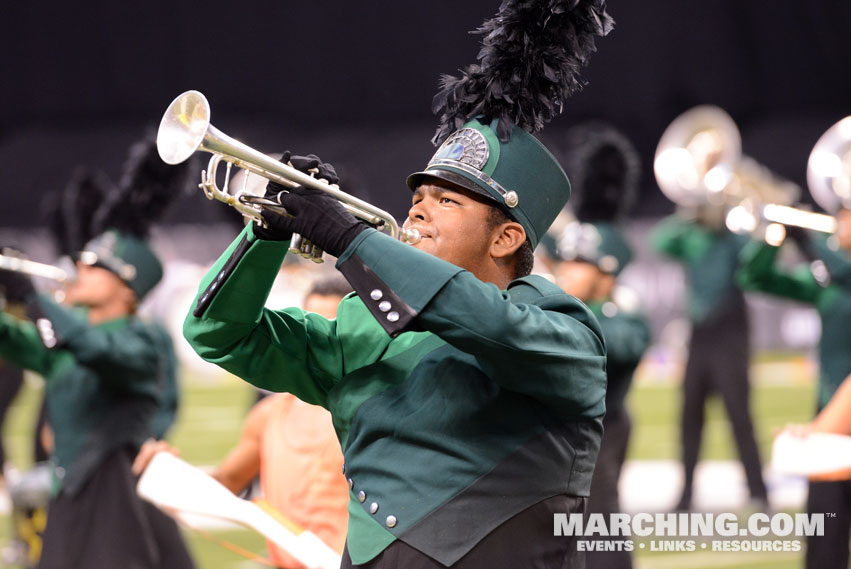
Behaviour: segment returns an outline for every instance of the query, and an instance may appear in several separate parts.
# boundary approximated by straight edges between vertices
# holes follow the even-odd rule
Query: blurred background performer
[[[535,246],[569,198],[569,181],[554,157],[531,134],[558,112],[565,97],[582,85],[577,73],[594,49],[595,37],[607,34],[612,24],[601,1],[502,2],[499,13],[479,30],[484,39],[478,64],[465,67],[461,78],[445,77],[434,106],[442,121],[433,142],[441,144],[424,171],[407,177],[414,196],[407,223],[425,232],[412,247],[366,226],[327,194],[302,187],[288,192],[272,182],[266,190],[295,217],[263,212],[268,227],[251,224],[201,282],[197,302],[187,317],[183,332],[199,354],[260,387],[293,392],[305,400],[328,405],[344,450],[350,495],[348,536],[342,566],[367,568],[530,567],[566,569],[585,565],[574,536],[553,535],[554,514],[583,512],[601,436],[605,386],[605,352],[598,324],[585,306],[542,278],[530,274]],[[343,301],[334,322],[291,308],[275,312],[263,308],[264,296],[295,232],[338,259],[337,266],[358,294]],[[320,177],[335,182],[334,169],[316,159]]]
[[[603,420],[604,432],[592,480],[587,513],[611,514],[621,512],[618,490],[618,483],[630,436],[631,424],[625,401],[635,370],[651,341],[648,323],[639,310],[637,298],[633,292],[617,285],[616,280],[632,257],[631,248],[618,227],[633,203],[640,172],[639,158],[633,146],[622,133],[604,123],[591,123],[570,129],[563,161],[572,183],[571,209],[577,220],[567,221],[563,228],[550,231],[544,241],[548,264],[558,286],[587,304],[600,322],[607,349],[607,375],[606,414]],[[606,552],[591,551],[586,553],[586,567],[628,568],[632,566],[630,552],[622,550]]]
[[[46,506],[46,499],[24,504],[17,489],[27,480],[32,480],[27,476],[31,471],[22,474],[8,459],[4,440],[0,440],[0,487],[9,492],[12,509],[10,517],[12,534],[9,544],[0,550],[0,562],[27,568],[34,567],[40,554],[40,535],[44,528],[44,513]],[[25,297],[29,289],[29,277],[16,273],[0,270],[0,309],[15,317],[23,319],[26,313]],[[0,359],[0,433],[4,432],[5,421],[7,414],[23,383],[23,368]],[[3,256],[22,256],[20,252],[4,246],[0,251]],[[33,440],[37,449],[40,427],[34,425]],[[46,456],[35,454],[34,463],[46,460]]]
[[[50,490],[50,478],[44,474],[52,469],[48,462],[52,452],[53,435],[48,423],[46,398],[42,396],[37,418],[34,422],[33,437],[33,468],[16,474],[9,488],[12,505],[13,536],[11,547],[3,551],[23,567],[33,567],[38,563],[41,552],[41,539],[45,526]],[[71,260],[92,237],[92,219],[110,192],[115,189],[111,181],[103,173],[80,166],[75,168],[65,186],[47,194],[43,200],[41,211],[43,219],[48,225],[54,246],[60,258],[59,264],[68,269],[72,264]],[[22,319],[26,317],[25,300],[20,292],[32,289],[29,277],[18,273],[2,272],[0,279],[16,281],[17,285],[10,285],[10,299],[14,301],[7,307],[7,312]],[[4,255],[16,255],[15,251],[3,250]],[[15,366],[6,366],[6,370],[13,370]]]
[[[793,269],[783,269],[774,263],[782,245],[772,245],[764,241],[752,241],[742,253],[743,263],[738,275],[739,282],[746,288],[784,297],[813,305],[821,318],[821,337],[819,345],[819,362],[820,366],[817,403],[819,412],[825,407],[851,371],[851,249],[851,203],[843,203],[836,214],[838,222],[836,236],[829,239],[822,234],[808,234],[799,229],[790,227],[786,229],[787,236],[792,237],[808,261]],[[808,569],[837,567],[846,568],[849,561],[849,533],[851,529],[851,480],[837,481],[810,481],[807,503],[808,513],[836,512],[836,517],[826,520],[824,536],[807,537],[806,565]]]
[[[25,302],[25,296],[29,289],[28,277],[19,274],[6,271],[0,271],[0,309],[19,318],[24,318],[26,313]],[[19,367],[4,361],[0,358],[0,434],[2,430],[7,412],[23,383],[23,370]],[[0,486],[4,481],[4,472],[8,467],[4,441],[0,437]],[[2,247],[0,253],[5,256],[18,256],[19,252],[7,247]]]
[[[699,457],[707,398],[713,394],[719,395],[730,420],[739,457],[743,465],[753,508],[764,512],[768,506],[767,490],[762,475],[762,467],[750,413],[750,383],[749,379],[750,347],[748,312],[743,293],[735,283],[734,275],[739,263],[739,253],[748,241],[747,237],[730,232],[725,225],[726,206],[707,203],[688,211],[683,210],[661,221],[652,234],[652,244],[657,251],[681,262],[686,273],[688,292],[688,313],[692,326],[684,377],[681,417],[681,447],[684,481],[681,496],[675,507],[679,512],[691,509],[695,467]]]
[[[341,555],[344,550],[348,517],[348,486],[342,472],[343,458],[330,413],[322,407],[305,403],[289,393],[273,393],[263,398],[248,414],[239,443],[210,475],[235,494],[240,494],[259,476],[261,490],[260,497],[288,520],[313,533]],[[308,292],[303,303],[304,310],[331,319],[335,318],[338,304],[351,290],[351,286],[340,275],[318,279]],[[177,450],[162,441],[151,441],[144,445],[133,466],[134,472],[139,475],[157,452],[165,451],[177,454]],[[288,569],[303,569],[303,565],[273,543],[267,540],[270,557],[277,567]]]
[[[132,147],[118,187],[111,189],[91,218],[91,233],[95,235],[77,256],[77,279],[66,288],[63,305],[35,292],[31,285],[27,297],[31,324],[0,313],[0,355],[45,376],[49,423],[54,434],[52,461],[55,467],[40,568],[187,568],[194,567],[174,523],[164,518],[153,519],[135,492],[135,480],[129,468],[141,442],[155,432],[154,419],[168,396],[169,382],[174,381],[174,355],[170,338],[162,327],[142,321],[135,315],[139,304],[162,277],[162,266],[147,242],[149,227],[185,182],[188,169],[168,167],[150,158],[157,156],[151,138]]]

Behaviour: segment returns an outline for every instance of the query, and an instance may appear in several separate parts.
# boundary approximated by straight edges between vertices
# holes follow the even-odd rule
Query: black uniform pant
[[[608,521],[609,514],[621,512],[618,489],[619,478],[626,455],[631,428],[631,420],[625,409],[617,409],[606,414],[603,421],[604,432],[592,480],[591,490],[587,510],[589,514],[594,513],[603,514]],[[625,550],[595,551],[586,552],[586,569],[631,569],[632,565],[630,552]],[[619,540],[624,538],[614,536],[613,540]],[[607,538],[594,538],[602,542]]]
[[[763,478],[760,458],[750,414],[749,354],[747,339],[747,334],[721,325],[705,329],[695,328],[690,344],[690,349],[683,382],[683,396],[681,422],[682,461],[684,472],[684,486],[678,509],[688,509],[691,503],[694,474],[699,455],[705,416],[706,399],[714,392],[720,396],[731,424],[738,453],[744,469],[751,498],[767,500],[767,491]]]
[[[62,492],[49,503],[48,519],[43,538],[43,549],[39,569],[193,569],[194,565],[184,544],[175,523],[161,512],[156,512],[139,498],[135,489],[136,480],[129,469],[135,452],[130,449],[123,449],[113,453],[104,461],[78,494],[70,496]]]
[[[807,538],[806,569],[847,569],[849,561],[849,535],[851,535],[851,481],[838,481],[834,482],[810,482],[806,511],[811,514],[818,513],[825,513],[824,536],[812,536]],[[827,516],[834,513],[835,517]]]
[[[584,567],[584,553],[577,550],[576,542],[582,536],[554,536],[554,513],[580,513],[585,511],[586,498],[562,495],[545,500],[519,513],[496,528],[463,557],[452,565],[450,569],[580,569]],[[374,559],[364,564],[354,565],[346,548],[340,569],[446,569],[446,566],[400,540],[396,540]]]

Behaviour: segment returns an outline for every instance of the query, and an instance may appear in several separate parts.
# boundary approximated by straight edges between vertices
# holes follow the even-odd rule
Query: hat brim
[[[498,200],[483,188],[475,182],[460,174],[446,170],[436,168],[425,171],[413,173],[407,177],[406,182],[410,189],[414,192],[428,178],[435,178],[452,183],[477,194],[485,197],[499,205]]]

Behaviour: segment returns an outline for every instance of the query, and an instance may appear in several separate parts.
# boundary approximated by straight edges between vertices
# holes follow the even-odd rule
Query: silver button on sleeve
[[[393,515],[389,515],[386,519],[386,526],[391,528],[396,526],[397,522],[397,518]]]
[[[385,312],[389,311],[391,307],[391,303],[388,301],[384,300],[378,305],[379,309],[383,312]]]
[[[376,301],[380,300],[383,296],[382,290],[378,289],[373,289],[370,294],[371,299]]]

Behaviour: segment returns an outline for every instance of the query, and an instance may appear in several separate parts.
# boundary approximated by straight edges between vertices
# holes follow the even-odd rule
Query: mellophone
[[[401,228],[389,213],[340,190],[338,186],[300,171],[258,151],[230,137],[210,124],[210,106],[205,96],[198,91],[190,90],[178,96],[169,106],[162,118],[157,135],[157,146],[160,157],[168,164],[181,164],[198,150],[212,154],[199,186],[208,198],[218,200],[232,206],[245,216],[264,225],[262,210],[268,210],[287,215],[287,211],[275,201],[243,191],[232,194],[227,191],[231,167],[236,166],[288,187],[302,186],[324,192],[336,199],[352,214],[380,230],[388,231],[391,236],[413,244],[420,239],[419,232],[414,229]],[[290,250],[317,262],[322,262],[322,251],[307,240],[295,234]],[[227,163],[224,186],[220,188],[215,180],[220,161]]]

